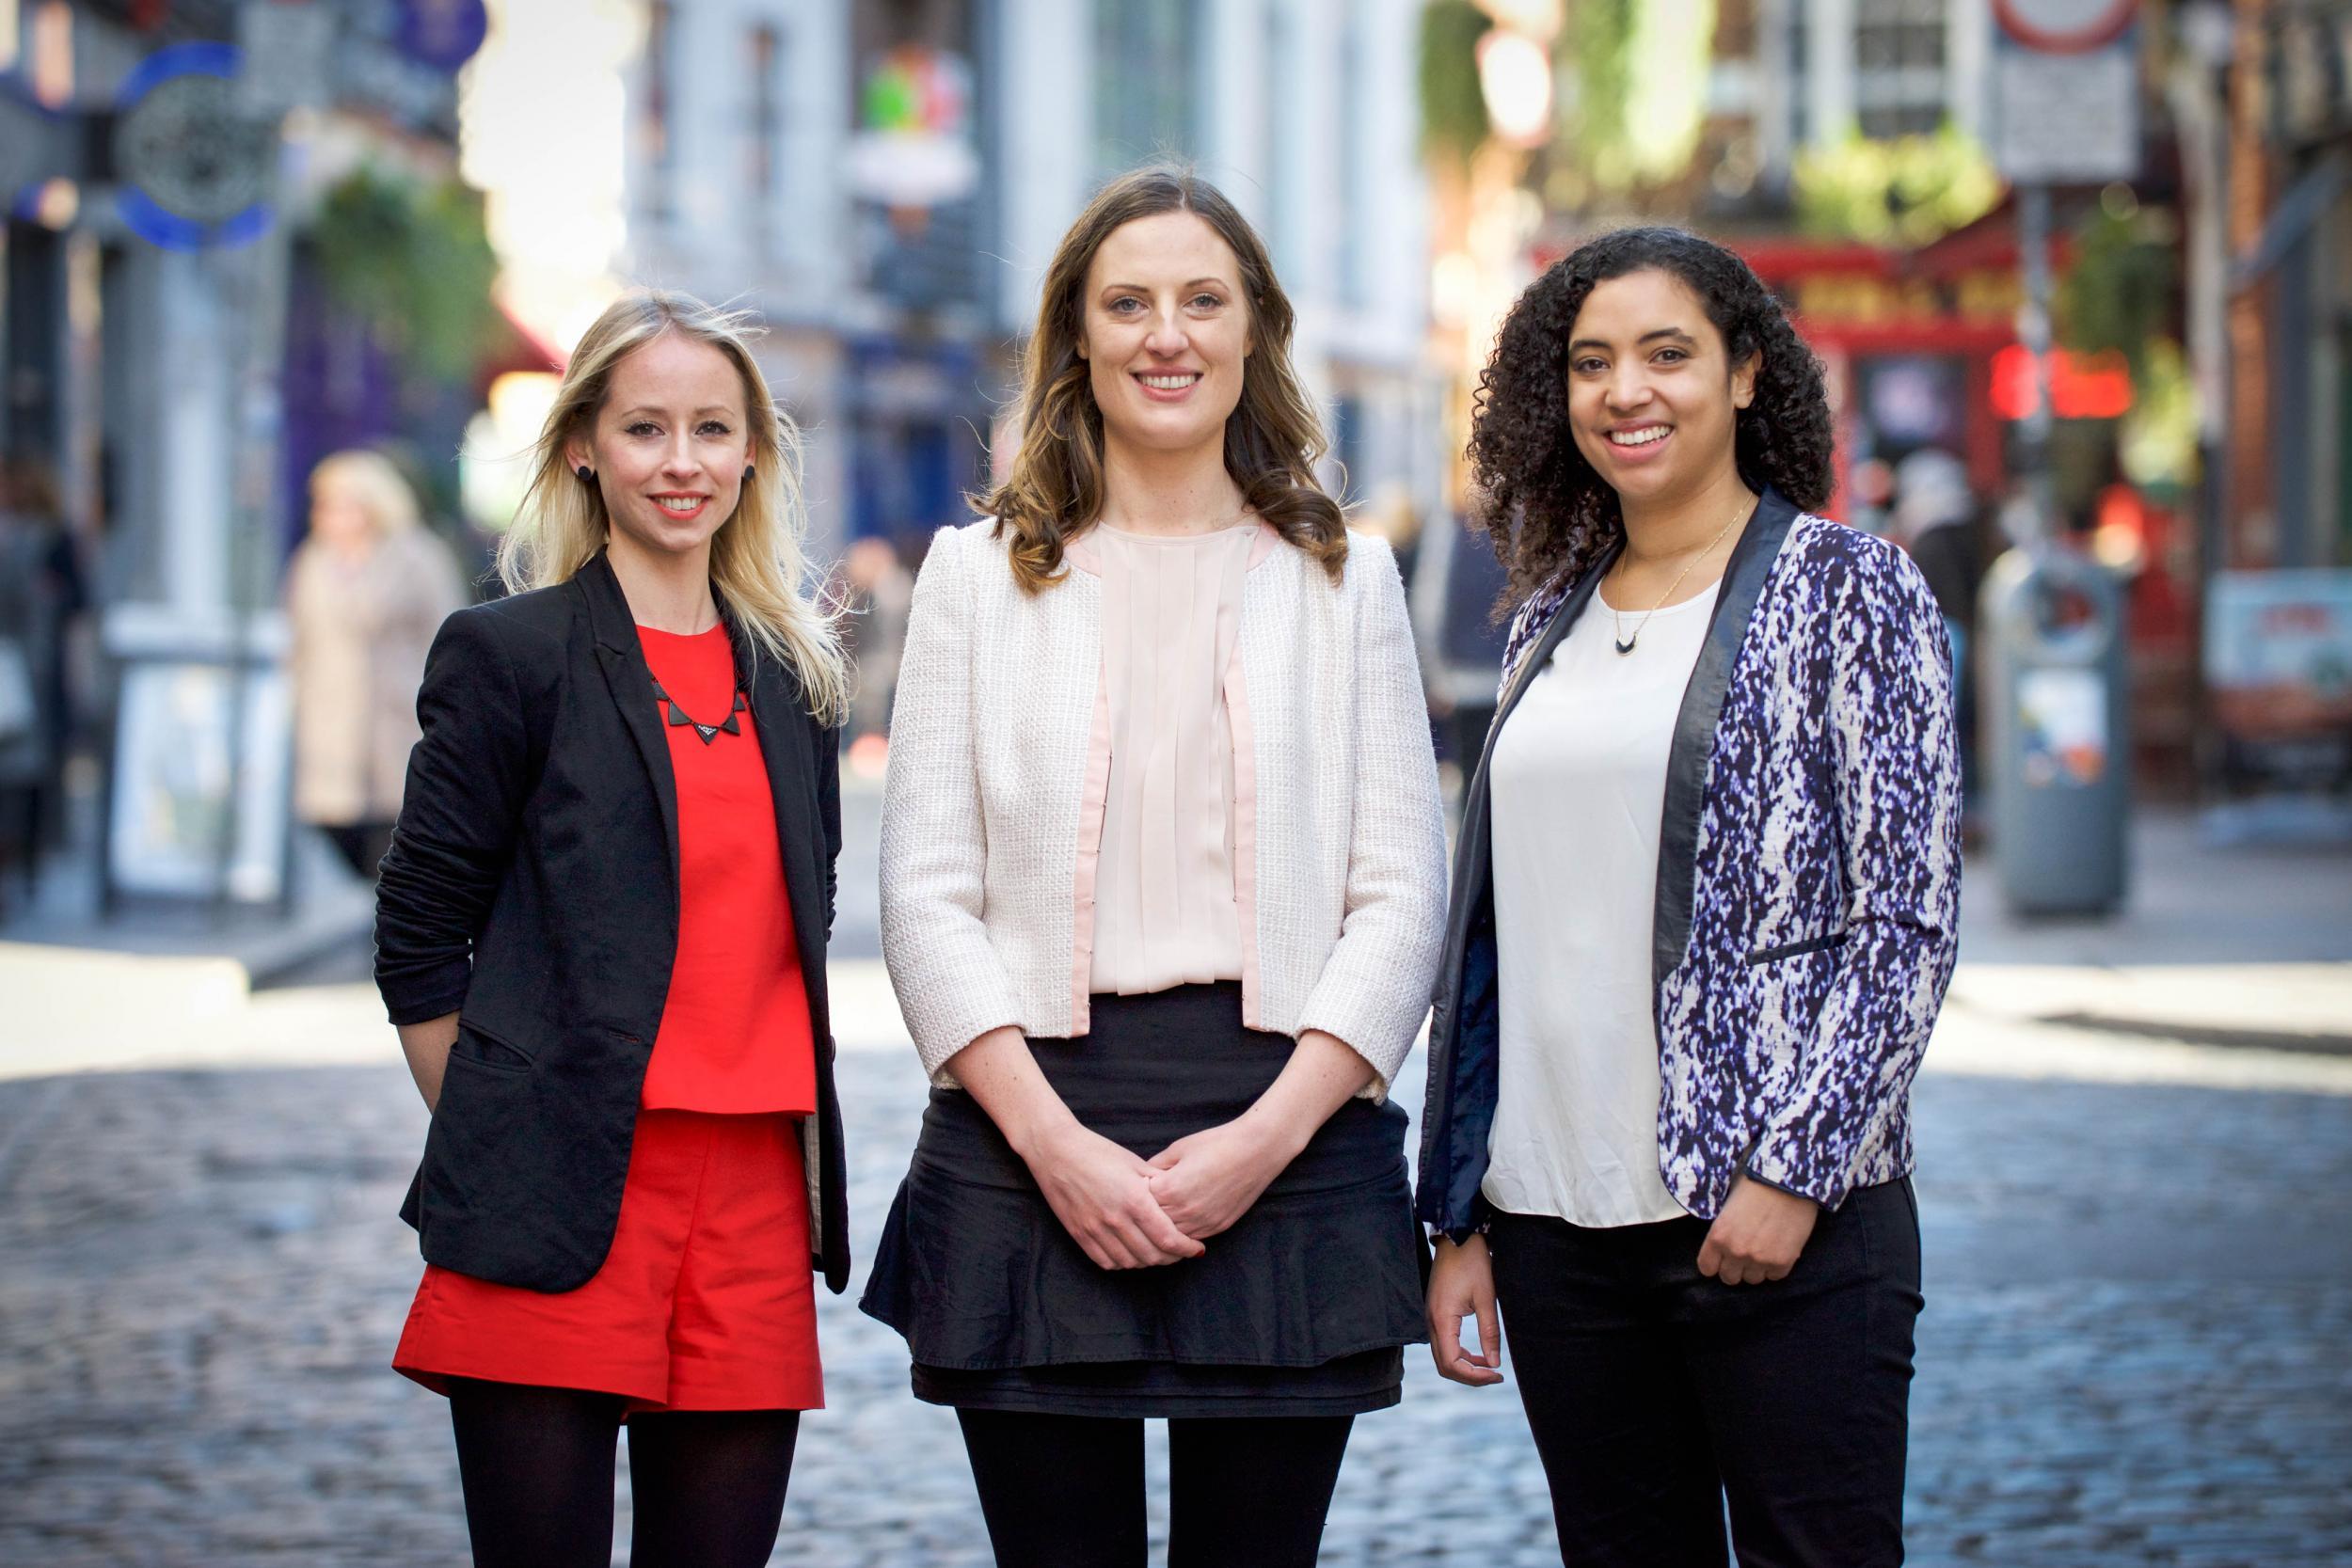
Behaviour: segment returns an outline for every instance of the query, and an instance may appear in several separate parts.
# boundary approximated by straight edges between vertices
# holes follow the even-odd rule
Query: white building
[[[1188,158],[1262,227],[1297,309],[1299,366],[1321,400],[1355,497],[1438,494],[1444,444],[1424,371],[1426,244],[1414,106],[1417,0],[653,0],[630,78],[628,275],[756,304],[772,325],[769,371],[808,430],[811,493],[827,541],[880,533],[911,545],[963,514],[961,495],[983,483],[986,436],[1014,388],[1012,346],[1034,321],[1041,273],[1060,235],[1102,180],[1158,155]],[[969,84],[966,112],[931,103],[931,130],[970,156],[969,190],[927,208],[883,205],[864,134],[904,109],[894,67],[936,88]],[[882,176],[919,180],[939,170],[928,164]]]

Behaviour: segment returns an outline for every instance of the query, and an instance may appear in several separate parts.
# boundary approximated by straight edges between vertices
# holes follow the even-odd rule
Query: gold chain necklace
[[[1630,655],[1648,622],[1674,594],[1699,561],[1705,559],[1752,510],[1752,502],[1743,505],[1707,546],[1692,556],[1681,571],[1637,625],[1631,637],[1624,635],[1622,612],[1615,606],[1611,607],[1615,631],[1613,645],[1619,656]]]

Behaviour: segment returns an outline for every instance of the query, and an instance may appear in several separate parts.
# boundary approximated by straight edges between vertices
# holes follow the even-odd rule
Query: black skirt
[[[1396,1104],[1348,1101],[1232,1228],[1210,1239],[1203,1256],[1159,1267],[1108,1272],[1092,1263],[1053,1213],[1024,1164],[969,1094],[933,1089],[911,1167],[885,1224],[861,1308],[908,1338],[918,1399],[969,1408],[1126,1417],[1349,1416],[1397,1402],[1404,1345],[1427,1339],[1421,1294],[1427,1253],[1413,1214],[1403,1145],[1407,1117]],[[1047,1079],[1084,1125],[1147,1159],[1179,1137],[1238,1117],[1276,1080],[1294,1047],[1288,1037],[1243,1027],[1238,984],[1220,982],[1136,996],[1096,995],[1089,1036],[1028,1042]]]

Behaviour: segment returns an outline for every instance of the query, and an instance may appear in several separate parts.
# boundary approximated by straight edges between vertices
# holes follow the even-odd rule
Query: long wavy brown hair
[[[1019,418],[1020,445],[1006,480],[993,492],[970,498],[975,511],[994,517],[996,537],[1010,535],[1009,560],[1017,581],[1032,594],[1060,580],[1065,544],[1097,521],[1104,502],[1103,418],[1091,393],[1088,362],[1079,356],[1085,282],[1093,259],[1111,233],[1129,222],[1170,212],[1191,212],[1209,224],[1234,252],[1248,309],[1252,352],[1245,361],[1242,393],[1224,434],[1224,463],[1251,511],[1316,562],[1335,583],[1342,578],[1348,547],[1341,508],[1315,479],[1314,467],[1328,448],[1320,421],[1290,359],[1295,314],[1259,235],[1224,195],[1186,166],[1154,164],[1121,176],[1102,187],[1062,239],[1046,271],[1038,321],[1024,352]]]

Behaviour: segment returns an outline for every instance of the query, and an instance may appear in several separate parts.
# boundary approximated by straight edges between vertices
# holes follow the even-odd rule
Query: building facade
[[[1040,277],[1060,235],[1102,180],[1154,157],[1187,160],[1232,196],[1264,231],[1298,312],[1298,360],[1333,432],[1333,480],[1358,498],[1436,492],[1444,456],[1421,357],[1426,311],[1422,198],[1411,113],[1416,0],[882,0],[875,4],[787,5],[778,0],[674,0],[648,6],[644,47],[632,66],[628,276],[756,304],[771,324],[769,372],[808,433],[810,488],[820,553],[858,536],[885,536],[914,556],[933,528],[968,517],[963,497],[982,486],[1017,384],[1017,345],[1034,322]]]

